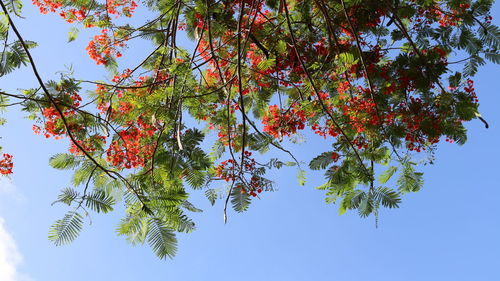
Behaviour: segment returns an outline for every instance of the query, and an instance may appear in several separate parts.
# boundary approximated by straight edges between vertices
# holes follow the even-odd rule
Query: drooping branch
[[[103,166],[78,142],[70,128],[63,112],[59,105],[52,96],[46,87],[40,75],[36,66],[33,58],[24,40],[13,21],[5,5],[2,0],[0,0],[0,5],[10,24],[11,29],[12,28],[28,57],[30,65],[35,76],[41,88],[51,104],[52,104],[58,113],[64,125],[66,131],[73,144],[97,167],[109,176],[110,178],[115,179],[120,178],[124,183],[128,190],[134,193],[144,206],[146,206],[141,197],[138,193],[126,179],[118,173],[114,171],[108,169]]]

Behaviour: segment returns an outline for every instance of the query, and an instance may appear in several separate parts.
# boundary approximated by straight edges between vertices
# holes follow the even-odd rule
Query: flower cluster
[[[0,174],[5,175],[13,174],[12,173],[13,165],[12,158],[13,160],[13,156],[9,154],[4,153],[3,155],[3,159],[0,160]]]
[[[406,134],[405,138],[407,149],[418,152],[425,150],[427,145],[438,143],[440,139],[441,123],[441,117],[433,111],[431,105],[424,102],[419,98],[410,97],[410,100],[408,104],[403,104],[400,108],[398,113],[401,117],[402,123],[405,124]],[[433,131],[435,134],[430,135],[426,132]]]
[[[37,6],[41,14],[46,14],[50,12],[54,13],[59,11],[60,16],[65,19],[68,23],[81,22],[88,18],[94,17],[99,18],[99,17],[103,11],[99,11],[92,13],[89,11],[95,10],[94,3],[87,6],[78,6],[78,9],[73,8],[69,8],[65,2],[61,0],[32,0],[33,5]],[[110,15],[115,15],[117,19],[121,14],[127,17],[131,17],[138,5],[134,0],[106,0],[106,13]],[[85,27],[94,27],[92,25]]]
[[[303,130],[305,128],[306,116],[305,112],[303,110],[297,109],[299,104],[293,103],[288,110],[284,110],[280,108],[276,105],[270,105],[267,114],[263,117],[262,122],[264,125],[264,131],[276,138],[280,138],[285,136],[289,136],[296,133],[298,129],[299,130]]]
[[[105,65],[109,63],[109,61],[115,58],[121,57],[122,55],[116,48],[125,46],[124,40],[115,40],[108,36],[108,29],[102,29],[100,34],[94,36],[93,40],[90,41],[86,48],[88,54],[91,59],[95,61],[99,65]]]
[[[39,9],[40,13],[45,14],[46,14],[50,11],[51,12],[56,12],[60,7],[61,9],[62,5],[61,3],[57,1],[45,0],[40,1],[38,0],[32,0],[33,5],[37,6]]]
[[[106,136],[95,135],[90,137],[83,140],[76,140],[79,146],[83,148],[86,152],[91,153],[97,150],[97,147],[99,147],[106,143]],[[84,154],[82,150],[73,142],[72,141],[69,150],[69,152],[77,156],[83,156]]]
[[[137,4],[134,0],[109,0],[111,1],[107,1],[107,6],[106,4],[107,12],[108,13],[114,15],[117,17],[120,15],[124,15],[127,17],[131,17],[133,12],[134,12],[138,5]]]
[[[54,106],[50,106],[42,109],[42,117],[43,127],[37,125],[33,125],[32,128],[35,134],[42,134],[47,138],[53,137],[56,139],[60,139],[66,134],[66,130],[64,122],[62,120],[58,110]],[[66,93],[60,96],[61,100],[66,100],[71,102],[69,104],[56,101],[66,120],[68,129],[70,129],[74,131],[78,131],[82,129],[82,124],[78,124],[73,120],[68,120],[67,116],[68,117],[74,116],[76,112],[75,109],[79,107],[82,100],[81,96],[75,92],[70,94]]]
[[[152,137],[156,131],[155,127],[147,123],[140,117],[135,123],[131,123],[127,129],[118,132],[118,138],[112,142],[107,150],[107,161],[114,166],[127,169],[141,167],[152,157],[155,145],[152,142]]]
[[[229,159],[221,162],[216,168],[215,173],[217,177],[227,182],[231,181],[238,182],[235,186],[235,188],[239,189],[241,193],[247,193],[254,197],[259,193],[263,192],[263,179],[255,173],[256,165],[255,159],[251,158],[252,154],[250,151],[245,151],[244,154],[243,166],[241,167],[237,161],[233,159]],[[250,180],[245,179],[243,175],[248,174],[250,175]]]
[[[343,114],[347,116],[351,125],[353,126],[357,133],[366,132],[369,126],[376,126],[380,125],[379,111],[377,109],[375,102],[371,98],[359,97],[354,97],[349,99],[347,103],[342,106],[342,110]]]
[[[467,85],[468,86],[464,87],[464,91],[469,95],[472,102],[474,103],[478,103],[479,101],[476,94],[474,87],[474,83],[473,80],[469,79],[467,81]]]

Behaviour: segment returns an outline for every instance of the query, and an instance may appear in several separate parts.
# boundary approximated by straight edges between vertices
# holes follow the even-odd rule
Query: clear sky
[[[193,233],[179,236],[179,250],[175,259],[163,261],[157,259],[147,245],[133,247],[115,233],[116,226],[123,213],[120,208],[110,214],[92,216],[92,225],[86,224],[80,237],[70,245],[57,247],[47,240],[47,232],[50,225],[68,210],[63,204],[50,207],[62,188],[69,186],[71,173],[52,169],[48,165],[48,157],[67,149],[67,141],[47,140],[31,131],[32,122],[14,109],[5,114],[9,121],[0,131],[0,142],[5,152],[14,155],[15,167],[11,179],[0,179],[0,281],[62,281],[203,280],[285,280],[290,281],[313,280],[371,281],[500,280],[500,148],[499,79],[500,67],[489,64],[480,70],[475,83],[481,105],[480,111],[490,124],[490,129],[485,129],[480,121],[468,123],[469,139],[465,146],[444,143],[439,146],[434,165],[422,167],[425,177],[425,186],[419,193],[406,195],[400,209],[382,211],[377,229],[373,218],[361,219],[353,212],[339,217],[336,205],[325,205],[323,192],[313,189],[324,180],[320,173],[308,172],[306,186],[298,186],[294,169],[285,169],[274,173],[279,192],[263,194],[261,200],[254,201],[248,212],[241,214],[229,213],[229,222],[224,226],[221,202],[212,207],[200,191],[190,191],[193,201],[204,213],[191,214],[199,228]],[[74,64],[76,78],[100,79],[106,74],[85,55],[84,48],[91,34],[83,32],[74,43],[66,44],[68,25],[55,15],[43,16],[37,14],[31,4],[27,3],[24,10],[25,20],[16,19],[20,31],[28,39],[40,43],[33,53],[44,79],[57,79],[56,72],[64,69],[64,65]],[[28,68],[0,80],[0,89],[9,90],[37,85]],[[314,140],[294,147],[298,158],[308,159],[312,157],[311,148],[327,144]],[[500,14],[500,6],[496,3],[493,16],[498,26]],[[136,46],[131,51],[143,50],[149,46]]]

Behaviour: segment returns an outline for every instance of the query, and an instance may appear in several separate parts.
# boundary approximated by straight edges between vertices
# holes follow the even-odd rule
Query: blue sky
[[[47,140],[31,131],[32,122],[14,109],[4,115],[10,121],[0,129],[1,143],[5,152],[15,155],[15,171],[11,179],[0,179],[0,281],[175,280],[337,280],[350,281],[371,280],[375,281],[450,280],[500,280],[500,164],[500,124],[498,82],[499,66],[490,64],[480,69],[475,85],[481,104],[480,110],[491,126],[487,131],[479,120],[468,123],[469,141],[463,146],[443,143],[438,150],[435,165],[422,167],[425,177],[425,186],[419,193],[406,195],[400,209],[382,211],[377,229],[372,218],[362,219],[352,212],[339,217],[336,205],[325,205],[323,192],[313,189],[324,180],[320,173],[308,172],[306,186],[298,186],[294,169],[285,169],[273,173],[280,191],[262,194],[262,200],[255,200],[248,212],[241,214],[229,213],[229,222],[224,226],[221,201],[212,207],[200,191],[192,191],[193,202],[205,212],[192,215],[199,228],[193,233],[179,236],[179,251],[175,259],[163,261],[157,259],[147,246],[133,247],[115,233],[115,228],[123,213],[120,208],[110,214],[92,216],[92,225],[86,224],[81,236],[71,245],[57,247],[47,240],[48,227],[68,210],[63,206],[50,206],[62,188],[69,186],[70,173],[48,167],[48,157],[67,149],[65,141]],[[27,20],[15,19],[25,38],[41,44],[32,51],[44,79],[57,79],[56,72],[64,69],[64,65],[74,64],[76,78],[102,79],[106,74],[86,56],[83,50],[91,34],[83,32],[74,43],[66,44],[68,26],[56,16],[39,16],[29,3],[23,12]],[[37,85],[28,68],[0,80],[0,88],[7,90]],[[295,146],[296,155],[304,159],[312,158],[311,148],[327,144],[315,140]],[[500,17],[500,7],[496,3],[494,17]],[[134,46],[142,51],[149,46]]]

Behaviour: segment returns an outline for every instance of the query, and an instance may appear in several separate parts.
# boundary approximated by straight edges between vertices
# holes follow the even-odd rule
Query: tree
[[[132,243],[149,243],[159,258],[172,257],[177,250],[175,232],[190,232],[196,227],[185,213],[202,211],[189,202],[186,187],[203,190],[212,204],[219,198],[225,201],[224,220],[229,203],[238,212],[246,211],[253,199],[273,190],[273,182],[265,174],[270,170],[295,165],[300,183],[304,181],[305,165],[287,147],[301,131],[324,138],[330,148],[309,160],[309,169],[325,171],[325,183],[317,188],[326,191],[326,203],[338,202],[340,214],[355,209],[361,217],[378,216],[379,207],[398,208],[402,195],[420,190],[424,181],[416,162],[432,163],[437,143],[442,140],[463,145],[468,137],[463,122],[477,119],[488,125],[481,115],[472,77],[487,60],[499,64],[500,29],[491,23],[491,0],[468,1],[454,0],[437,2],[430,0],[400,1],[319,0],[163,1],[145,1],[141,4],[150,10],[148,21],[138,27],[124,23],[139,5],[133,0],[32,1],[44,13],[57,13],[74,27],[68,36],[70,41],[77,39],[78,27],[99,29],[86,48],[89,57],[113,75],[110,81],[77,80],[69,74],[62,74],[60,81],[43,81],[29,52],[37,43],[24,40],[14,21],[20,15],[21,1],[0,1],[3,10],[0,31],[3,47],[0,64],[0,77],[29,64],[40,84],[19,93],[0,92],[2,108],[18,103],[34,121],[33,131],[48,137],[69,139],[69,153],[60,153],[49,159],[52,168],[73,170],[73,188],[64,189],[56,202],[70,205],[70,211],[50,229],[49,239],[59,246],[76,238],[89,211],[106,213],[112,210],[121,194],[127,209],[117,231]],[[118,65],[124,49],[134,40],[149,40],[156,47],[152,53],[133,54],[143,57],[141,64],[126,67]],[[283,151],[289,160],[255,158],[256,152],[264,153],[270,149]],[[5,154],[0,163],[0,173],[12,174],[12,155]],[[178,45],[176,39],[186,34],[197,44],[191,51]],[[205,136],[218,136],[208,144],[203,144]],[[86,97],[81,94],[90,84],[93,88]],[[379,165],[385,171],[376,173]]]

